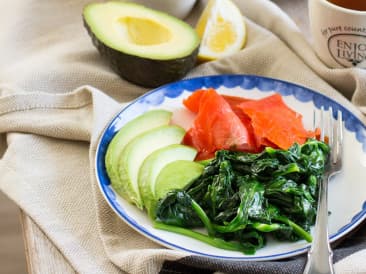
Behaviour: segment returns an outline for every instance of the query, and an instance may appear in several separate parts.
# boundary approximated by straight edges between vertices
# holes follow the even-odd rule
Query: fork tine
[[[343,143],[343,120],[342,113],[339,109],[337,115],[338,121],[338,127],[339,133],[338,131],[339,137],[339,141],[341,146]]]
[[[325,107],[321,106],[320,119],[319,123],[320,125],[321,132],[320,133],[320,139],[321,141],[325,141],[325,125],[324,112],[324,108]]]
[[[343,125],[342,112],[339,110],[338,109],[337,116],[336,135],[337,136],[336,141],[336,143],[334,147],[334,152],[333,163],[336,163],[341,164],[343,148]]]
[[[338,127],[340,131],[339,133],[340,135],[339,141],[340,140],[342,146],[343,142],[343,118],[342,113],[339,109],[338,112],[338,114],[337,112],[339,127]]]
[[[334,141],[338,139],[337,136],[338,132],[337,131],[337,126],[334,122],[333,113],[333,108],[331,107],[329,107],[329,115],[328,113],[329,119],[329,130],[330,134],[329,139],[329,144],[333,149],[336,145],[337,147],[337,142]]]
[[[318,127],[318,123],[317,119],[318,119],[317,109],[315,108],[313,109],[313,113],[312,128],[314,132],[315,132]]]

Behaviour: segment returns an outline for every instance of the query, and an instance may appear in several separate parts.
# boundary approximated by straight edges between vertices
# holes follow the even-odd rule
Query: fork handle
[[[329,173],[322,178],[319,190],[319,198],[314,235],[313,243],[309,252],[308,253],[308,259],[303,274],[319,274],[334,273],[333,264],[333,253],[330,247],[329,241],[328,228],[328,191]]]

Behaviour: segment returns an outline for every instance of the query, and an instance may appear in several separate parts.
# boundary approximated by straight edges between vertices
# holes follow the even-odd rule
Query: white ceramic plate
[[[329,217],[329,226],[330,238],[332,242],[346,235],[366,218],[366,126],[346,108],[326,96],[298,85],[274,79],[250,75],[220,75],[194,78],[166,85],[143,95],[123,109],[106,127],[98,146],[96,158],[96,174],[100,188],[105,198],[113,210],[128,224],[143,235],[169,248],[186,251],[193,254],[216,258],[236,260],[271,260],[289,257],[306,252],[310,246],[304,240],[292,243],[270,240],[265,247],[257,251],[255,255],[245,255],[239,252],[222,250],[190,238],[170,232],[154,229],[147,215],[117,195],[111,186],[105,170],[104,161],[106,149],[111,139],[124,124],[135,117],[150,109],[166,109],[174,112],[173,120],[187,129],[193,118],[191,113],[183,108],[182,99],[190,95],[194,90],[205,87],[213,87],[220,93],[251,98],[259,98],[267,96],[274,92],[280,93],[288,105],[298,112],[302,114],[305,127],[311,129],[312,125],[313,109],[318,109],[323,106],[327,109],[331,106],[334,112],[341,109],[345,125],[344,144],[344,171],[333,179],[329,187],[329,209],[332,213]]]

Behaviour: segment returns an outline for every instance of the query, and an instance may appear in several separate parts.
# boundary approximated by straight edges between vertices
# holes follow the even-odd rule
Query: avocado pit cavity
[[[131,43],[138,45],[145,46],[151,46],[169,42],[172,38],[172,34],[168,28],[150,19],[146,19],[142,18],[127,16],[129,17],[124,17],[119,19],[119,23],[121,24],[123,29],[126,31],[128,39]]]

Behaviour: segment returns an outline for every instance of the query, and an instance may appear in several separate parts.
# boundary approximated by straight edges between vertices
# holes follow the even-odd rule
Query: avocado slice
[[[145,158],[139,170],[138,179],[138,183],[140,192],[144,205],[148,212],[151,217],[157,201],[155,194],[156,190],[155,187],[156,179],[161,171],[166,165],[170,163],[178,160],[182,160],[193,161],[197,154],[197,150],[192,147],[187,146],[179,144],[172,144],[159,149],[155,151]],[[190,173],[186,169],[183,173]]]
[[[150,110],[138,116],[125,124],[113,137],[107,148],[105,159],[105,163],[106,171],[111,182],[112,186],[118,185],[120,180],[118,170],[119,159],[122,152],[125,146],[132,140],[137,136],[144,132],[157,127],[169,124],[172,116],[172,112],[165,110],[159,109],[154,110]]]
[[[182,78],[195,65],[199,47],[200,40],[196,32],[190,25],[179,19],[165,13],[151,9],[135,3],[111,1],[111,2],[92,3],[85,6],[83,12],[83,18],[84,24],[94,44],[102,56],[108,60],[112,68],[123,78],[136,84],[147,87],[156,87]]]
[[[130,202],[136,205],[138,208],[143,209],[143,203],[139,189],[138,182],[138,176],[139,170],[145,158],[151,153],[160,148],[173,144],[179,144],[182,140],[185,133],[184,129],[178,126],[172,125],[168,125],[155,128],[140,134],[127,144],[121,153],[118,163],[119,181],[115,184],[113,186],[117,193]]]
[[[168,192],[175,189],[183,189],[187,187],[195,179],[201,175],[204,169],[204,165],[197,162],[181,159],[182,160],[177,160],[167,164],[160,171],[156,179],[155,184],[155,197],[157,201],[165,197]]]

